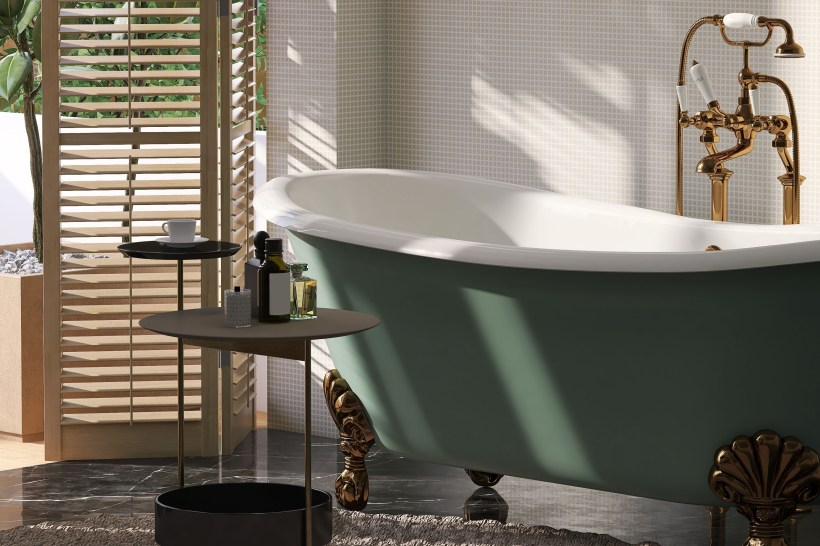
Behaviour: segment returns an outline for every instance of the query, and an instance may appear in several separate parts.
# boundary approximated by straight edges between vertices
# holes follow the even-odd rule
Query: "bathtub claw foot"
[[[500,481],[504,474],[496,474],[466,469],[464,469],[474,484],[483,487],[491,487],[496,485]]]
[[[796,512],[798,504],[808,504],[820,494],[820,459],[814,450],[805,446],[796,438],[790,436],[782,437],[770,430],[762,430],[753,437],[737,436],[732,443],[717,450],[714,463],[709,475],[709,485],[716,496],[725,501],[734,503],[740,513],[749,519],[749,537],[744,546],[787,546],[784,536],[784,521]]]
[[[369,481],[365,465],[365,457],[375,440],[371,425],[367,419],[361,402],[336,369],[330,371],[324,376],[323,386],[326,401],[332,417],[340,433],[340,448],[344,455],[344,469],[335,482],[336,497],[339,504],[346,509],[360,511],[367,505],[369,494]]]

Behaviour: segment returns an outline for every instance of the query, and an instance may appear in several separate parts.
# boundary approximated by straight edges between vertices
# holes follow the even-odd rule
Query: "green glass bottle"
[[[265,259],[258,271],[258,295],[259,308],[258,317],[260,322],[287,322],[290,317],[290,275],[288,267],[284,261],[283,254],[283,244],[281,239],[269,238],[265,240]]]

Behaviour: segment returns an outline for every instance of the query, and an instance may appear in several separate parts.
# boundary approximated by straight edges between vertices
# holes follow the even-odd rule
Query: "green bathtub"
[[[409,231],[376,226],[381,248],[367,247],[361,240],[377,222],[370,217],[357,226],[344,211],[338,233],[323,206],[353,211],[357,200],[330,186],[332,173],[318,179],[329,194],[311,202],[298,177],[276,181],[257,196],[257,206],[267,218],[286,226],[295,253],[319,282],[319,305],[357,310],[378,316],[382,325],[361,335],[328,341],[334,364],[361,400],[380,444],[407,457],[441,464],[684,503],[714,504],[718,501],[707,483],[716,449],[737,437],[768,429],[799,438],[805,445],[820,448],[820,337],[820,262],[820,255],[779,265],[736,267],[731,260],[752,260],[741,250],[705,253],[697,240],[697,250],[678,252],[641,272],[641,260],[658,252],[613,254],[611,265],[581,270],[576,264],[562,270],[560,250],[549,255],[557,266],[539,269],[528,263],[479,263],[468,251],[444,244],[451,257],[420,255],[409,242],[390,250],[384,240],[422,241],[429,252],[431,233],[402,239]],[[707,254],[715,256],[701,271],[666,271],[690,256],[692,262],[703,263]],[[797,251],[820,250],[805,230],[794,230],[805,242],[779,245]],[[396,208],[378,212],[381,218],[400,214],[404,207],[420,214],[409,197]],[[512,230],[500,221],[495,224],[510,238]],[[345,229],[362,237],[344,242]],[[706,231],[703,240],[716,240],[720,234]],[[374,182],[368,193],[388,190]],[[664,215],[689,227],[691,220]],[[577,264],[578,256],[566,256],[567,263]],[[299,211],[313,209],[305,220]],[[484,247],[504,246],[496,240]]]

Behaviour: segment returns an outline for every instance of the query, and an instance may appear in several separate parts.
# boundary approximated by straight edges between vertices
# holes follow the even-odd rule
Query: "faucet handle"
[[[676,88],[677,96],[679,104],[680,110],[682,112],[686,112],[688,109],[688,105],[686,89],[686,85],[677,85]]]
[[[759,111],[759,88],[755,86],[749,88],[749,93],[750,103],[753,115],[758,115]]]
[[[758,27],[759,16],[746,13],[731,13],[723,16],[723,25],[729,28],[754,28]]]
[[[705,66],[694,60],[693,65],[690,69],[690,73],[704,99],[711,108],[713,103],[718,101],[713,89],[707,72]]]

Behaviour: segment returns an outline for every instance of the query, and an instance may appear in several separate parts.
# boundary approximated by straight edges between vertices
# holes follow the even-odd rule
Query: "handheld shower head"
[[[805,53],[802,47],[794,40],[793,31],[789,23],[782,19],[769,18],[746,13],[731,13],[722,17],[722,23],[724,27],[737,29],[762,27],[769,31],[769,35],[764,41],[756,43],[743,42],[739,42],[731,40],[721,31],[725,41],[731,45],[746,46],[751,45],[758,46],[765,45],[771,37],[772,30],[776,27],[782,27],[786,35],[784,42],[776,48],[774,56],[780,58],[800,58],[805,57]]]
[[[805,53],[803,49],[794,39],[794,34],[791,25],[786,21],[782,19],[772,19],[764,17],[757,17],[757,24],[762,27],[765,27],[771,30],[775,27],[782,27],[786,35],[784,42],[776,48],[774,56],[780,58],[801,58],[805,57]]]
[[[783,58],[801,58],[805,57],[805,52],[801,46],[792,40],[791,41],[787,39],[784,43],[777,47],[774,54],[774,57]]]

